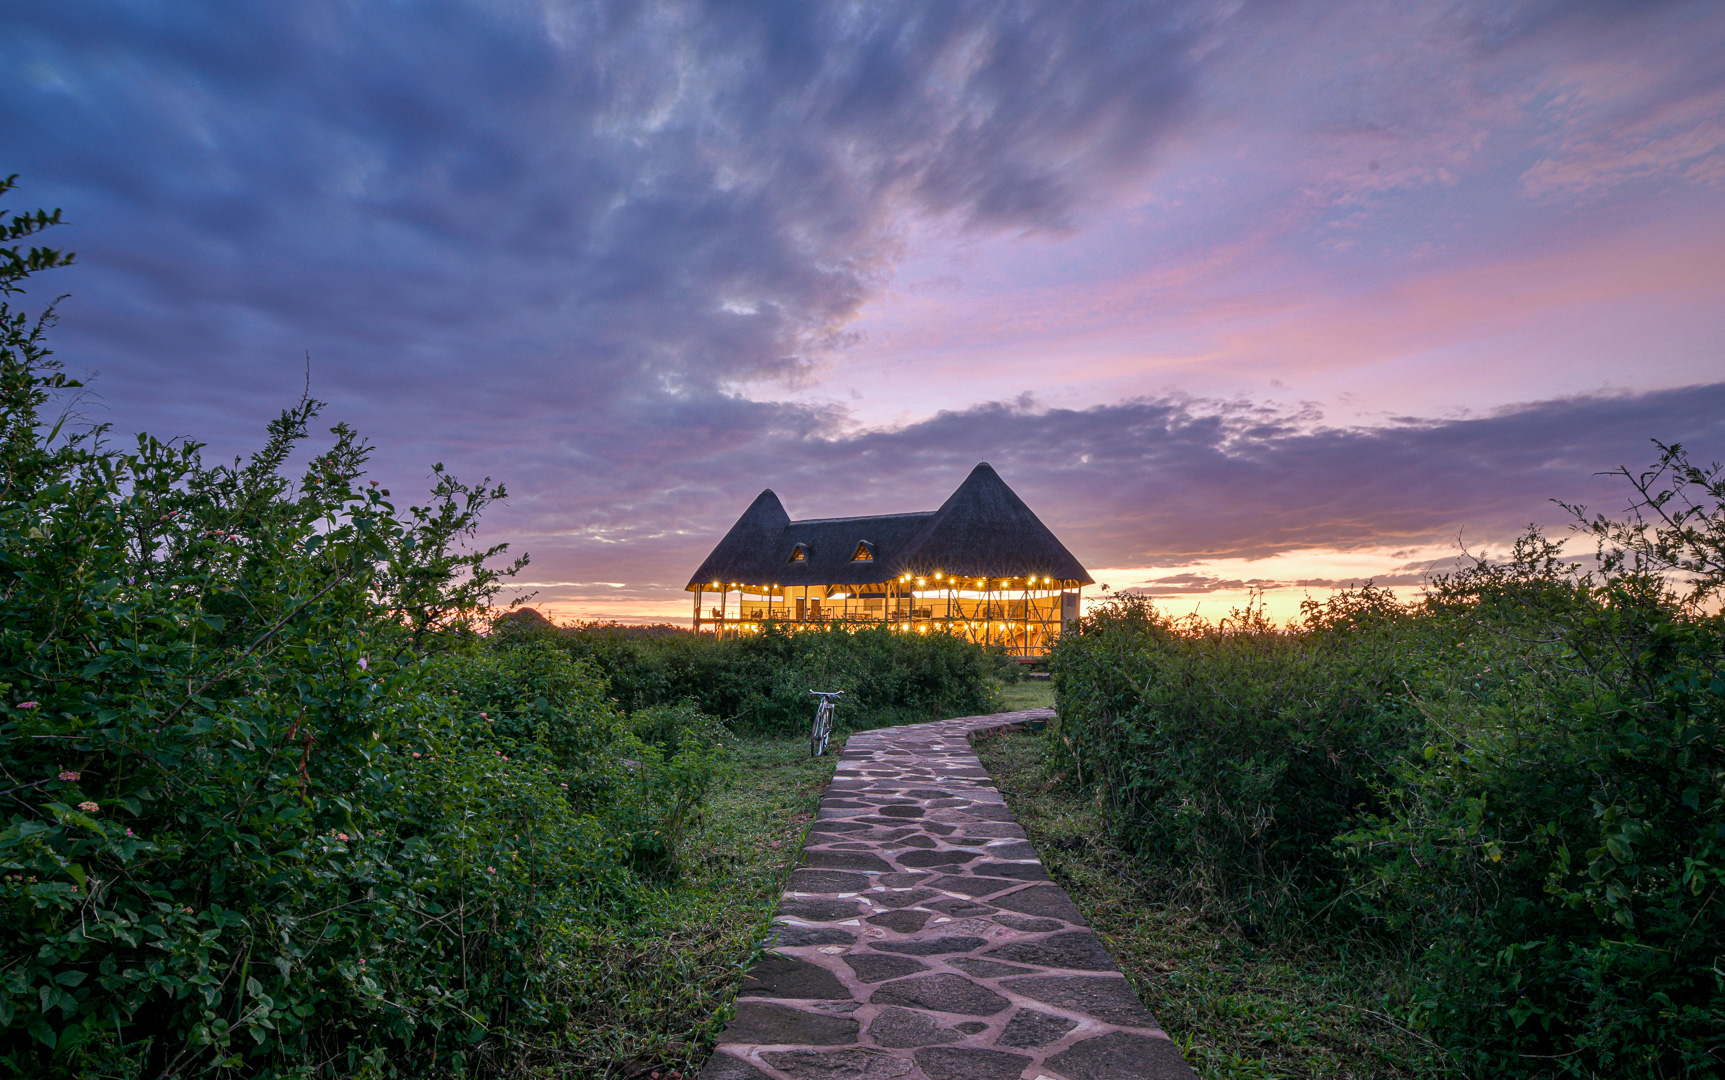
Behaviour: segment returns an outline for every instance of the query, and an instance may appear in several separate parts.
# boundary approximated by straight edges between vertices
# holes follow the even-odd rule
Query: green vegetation
[[[1114,842],[1105,814],[1072,783],[1051,783],[1044,767],[1055,732],[1013,734],[977,739],[975,748],[1054,878],[1069,892],[1139,993],[1205,1080],[1268,1080],[1287,1077],[1363,1080],[1442,1075],[1442,1053],[1393,1017],[1409,992],[1400,967],[1375,954],[1362,958],[1332,944],[1299,934],[1273,940],[1230,919],[1189,892],[1176,864],[1134,857]]]
[[[832,761],[807,762],[805,740],[739,741],[719,715],[749,730],[802,726],[813,708],[787,690],[734,710],[777,661],[803,677],[854,678],[862,708],[899,719],[992,701],[994,659],[949,641],[818,634],[807,644],[771,637],[745,647],[667,646],[661,658],[695,658],[693,675],[657,658],[634,669],[607,663],[642,650],[516,626],[482,635],[484,611],[522,561],[496,566],[504,548],[471,547],[480,515],[504,488],[464,484],[438,467],[430,501],[402,508],[363,474],[370,447],[342,424],[296,477],[287,462],[304,452],[322,405],[307,398],[279,416],[252,457],[209,466],[196,445],[139,438],[123,447],[71,414],[77,389],[45,346],[52,308],[32,318],[12,306],[27,279],[72,257],[32,243],[59,215],[42,213],[0,220],[0,704],[0,1073],[42,1077],[633,1076],[654,1065],[670,1074],[698,1059],[761,936]],[[716,670],[729,679],[731,699],[684,692]],[[656,676],[651,692],[623,674]]]
[[[982,714],[998,710],[998,685],[1018,679],[1016,662],[947,634],[909,635],[877,627],[797,630],[770,622],[760,634],[724,638],[686,633],[643,632],[629,627],[599,625],[558,630],[542,619],[516,617],[509,632],[551,642],[575,657],[590,661],[604,676],[624,710],[688,702],[710,715],[723,716],[741,734],[790,736],[807,731],[813,711],[808,689],[843,689],[837,710],[840,730],[860,730],[953,716]]]
[[[573,1003],[566,1044],[557,1052],[534,1059],[553,1074],[577,1077],[639,1077],[658,1069],[663,1080],[694,1076],[696,1065],[707,1057],[711,1038],[728,1018],[745,970],[767,937],[773,911],[837,758],[811,759],[806,739],[745,739],[733,744],[734,779],[706,801],[704,820],[690,847],[681,876],[652,895],[633,925],[599,925],[584,932],[560,976],[558,990]]]
[[[1037,708],[1053,708],[1057,702],[1052,681],[1026,679],[1020,682],[1005,684],[1000,691],[998,707],[1001,711],[1013,711]]]
[[[1667,447],[1653,470],[1630,478],[1640,498],[1629,520],[1582,519],[1600,546],[1596,569],[1584,573],[1534,530],[1500,564],[1480,557],[1460,573],[1434,581],[1422,603],[1404,607],[1371,585],[1307,606],[1303,626],[1279,630],[1248,610],[1219,625],[1166,620],[1141,598],[1117,598],[1062,641],[1051,660],[1062,709],[1047,767],[1102,809],[1110,834],[1148,879],[1171,884],[1171,895],[1273,949],[1340,958],[1407,991],[1364,1007],[1442,1047],[1444,1069],[1469,1076],[1725,1076],[1725,757],[1725,623],[1713,607],[1725,582],[1725,473],[1691,465],[1680,447]]]

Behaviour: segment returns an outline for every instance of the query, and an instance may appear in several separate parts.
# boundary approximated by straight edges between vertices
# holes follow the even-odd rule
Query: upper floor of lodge
[[[895,592],[941,588],[1050,592],[1076,590],[1093,581],[1082,565],[985,461],[977,466],[938,510],[913,513],[792,520],[770,488],[759,495],[689,579],[687,590],[695,593],[737,591],[769,596],[814,587],[869,593],[873,585]]]

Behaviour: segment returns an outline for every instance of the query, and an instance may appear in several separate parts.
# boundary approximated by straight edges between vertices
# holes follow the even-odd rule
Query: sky
[[[43,279],[29,301],[64,293],[57,356],[92,384],[94,415],[118,429],[203,441],[212,457],[246,452],[305,387],[375,443],[374,474],[400,496],[426,490],[431,464],[508,486],[484,533],[532,557],[519,590],[557,619],[688,619],[687,577],[758,492],[772,487],[795,518],[935,509],[978,461],[989,461],[1102,583],[1149,593],[1172,612],[1221,616],[1258,588],[1274,615],[1368,578],[1410,594],[1461,551],[1499,551],[1530,522],[1563,534],[1562,500],[1617,511],[1628,489],[1608,471],[1652,463],[1657,438],[1716,461],[1725,447],[1725,4],[1705,2],[1284,0],[1170,3],[488,2],[0,0],[0,172],[21,175],[10,209],[61,206],[78,265]]]

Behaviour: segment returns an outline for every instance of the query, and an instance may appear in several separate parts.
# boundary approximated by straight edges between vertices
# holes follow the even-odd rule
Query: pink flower
[[[39,703],[35,701],[26,701],[18,703],[17,708],[22,709],[35,709],[39,707]]]
[[[486,869],[488,874],[495,874],[496,872],[495,868],[488,866]]]
[[[71,782],[76,782],[80,779],[81,773],[73,770],[63,770],[57,775],[59,780]]]
[[[93,801],[86,800],[78,804],[78,808],[87,812],[95,813],[99,810],[99,804]]]
[[[412,755],[413,758],[417,759],[421,757],[421,754],[418,752],[413,752]]]
[[[128,827],[125,831],[125,836],[128,838],[133,838],[134,836],[133,830]]]
[[[337,833],[337,839],[343,842],[349,841],[349,836],[345,832]]]

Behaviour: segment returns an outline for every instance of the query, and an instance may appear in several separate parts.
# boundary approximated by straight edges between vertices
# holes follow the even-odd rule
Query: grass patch
[[[1005,684],[1000,687],[1001,711],[1015,711],[1036,708],[1053,708],[1055,704],[1054,687],[1050,681],[1040,680],[1025,680],[1020,682]]]
[[[576,1009],[558,1075],[630,1080],[658,1071],[662,1080],[694,1077],[710,1050],[713,1035],[729,1016],[744,973],[766,936],[776,904],[837,760],[836,753],[812,760],[805,739],[745,739],[736,748],[737,773],[728,787],[708,800],[706,821],[687,849],[683,877],[657,897],[639,924],[590,933],[570,960],[567,992]]]
[[[1262,943],[1232,923],[1177,901],[1172,882],[1157,879],[1155,868],[1133,860],[1110,843],[1108,827],[1098,809],[1064,787],[1048,788],[1041,765],[1045,735],[1010,734],[978,739],[975,748],[1056,881],[1066,888],[1142,997],[1205,1080],[1265,1080],[1305,1077],[1354,1080],[1448,1076],[1438,1049],[1393,1018],[1408,998],[1405,981],[1379,956],[1363,962],[1316,943]]]

